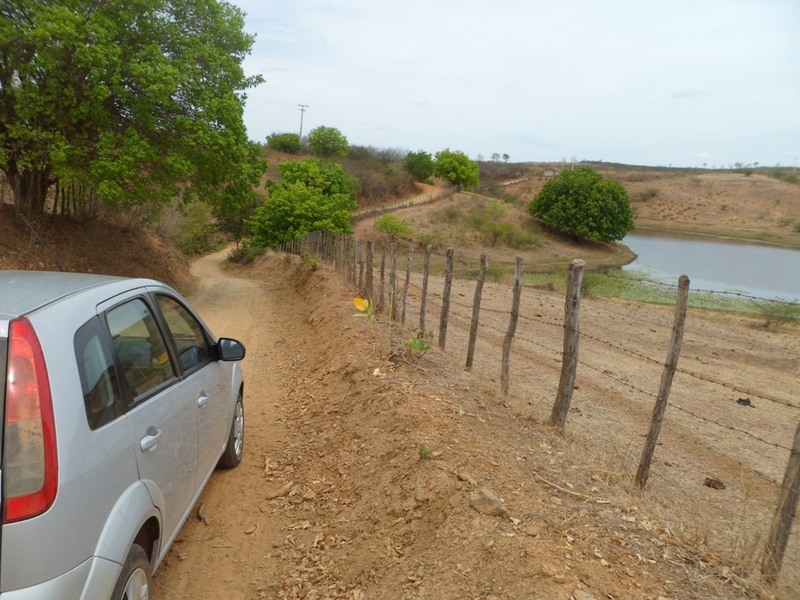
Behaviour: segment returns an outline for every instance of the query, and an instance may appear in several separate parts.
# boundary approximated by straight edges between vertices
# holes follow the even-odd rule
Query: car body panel
[[[225,448],[236,399],[244,382],[239,364],[215,359],[184,374],[170,335],[160,321],[170,350],[162,359],[173,363],[173,376],[140,397],[134,397],[123,384],[124,414],[112,416],[109,422],[89,425],[74,343],[76,330],[93,319],[105,322],[106,310],[138,297],[160,315],[152,293],[166,294],[185,306],[202,326],[210,348],[217,341],[177,291],[154,280],[54,273],[0,272],[0,290],[17,292],[26,285],[36,288],[10,301],[10,294],[0,293],[0,350],[5,344],[10,319],[24,313],[37,333],[42,347],[52,391],[59,464],[58,493],[52,507],[39,516],[0,526],[0,598],[4,600],[102,598],[109,596],[129,550],[146,522],[159,533],[152,541],[151,568],[157,568],[206,484]],[[4,367],[0,372],[0,427],[5,403]],[[143,451],[142,440],[155,430],[160,432],[157,443]],[[122,373],[118,357],[114,359],[116,372]],[[2,486],[2,464],[0,460],[0,490]],[[0,459],[4,439],[0,436]],[[108,348],[115,347],[108,336]]]

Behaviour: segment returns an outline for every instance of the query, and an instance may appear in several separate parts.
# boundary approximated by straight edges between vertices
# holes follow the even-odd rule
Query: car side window
[[[124,408],[113,358],[104,340],[105,332],[100,322],[99,318],[95,317],[79,328],[74,337],[74,347],[88,423],[93,430],[113,421],[124,413]]]
[[[175,372],[165,342],[154,315],[145,301],[139,297],[109,310],[106,314],[107,325],[113,340],[115,350],[127,384],[135,397],[143,395],[175,377]]]
[[[210,348],[202,326],[188,310],[174,298],[164,295],[157,295],[156,298],[165,321],[175,343],[182,370],[189,371],[196,367],[210,362],[211,358]]]

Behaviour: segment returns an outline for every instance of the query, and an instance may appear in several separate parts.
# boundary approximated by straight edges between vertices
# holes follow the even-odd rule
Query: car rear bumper
[[[115,562],[96,557],[92,557],[66,573],[54,579],[29,587],[13,590],[0,592],[0,600],[52,600],[56,598],[60,600],[93,600],[110,597],[117,579],[121,570],[121,565]]]

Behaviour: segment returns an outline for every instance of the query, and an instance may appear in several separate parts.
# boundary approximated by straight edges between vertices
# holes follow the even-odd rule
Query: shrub
[[[348,153],[349,145],[347,139],[337,128],[321,126],[312,130],[308,136],[308,144],[313,153],[321,157],[331,157],[344,156]]]
[[[399,218],[392,214],[384,214],[375,221],[374,228],[384,236],[389,241],[393,243],[399,239],[410,239],[414,236],[414,231],[411,223],[407,220]]]
[[[434,171],[434,175],[446,181],[452,185],[468,190],[476,188],[480,183],[480,170],[477,162],[470,160],[467,155],[460,151],[453,151],[446,149],[436,153],[435,158]]]
[[[414,177],[417,181],[424,182],[430,179],[434,172],[434,162],[431,154],[421,150],[417,152],[409,152],[406,156],[404,162],[404,169]]]
[[[270,149],[292,154],[298,154],[301,149],[301,142],[298,134],[292,133],[274,133],[267,137],[267,145]]]
[[[597,241],[610,241],[621,240],[633,227],[633,215],[628,194],[624,187],[617,181],[605,179],[602,175],[587,167],[583,167],[573,170],[564,170],[556,177],[547,182],[529,205],[530,214],[541,219],[549,227],[578,239]]]

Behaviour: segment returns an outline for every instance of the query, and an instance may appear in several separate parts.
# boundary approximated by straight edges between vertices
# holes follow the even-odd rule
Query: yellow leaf
[[[363,312],[367,312],[369,308],[370,304],[368,299],[361,298],[356,296],[353,301],[354,305],[359,311]]]

